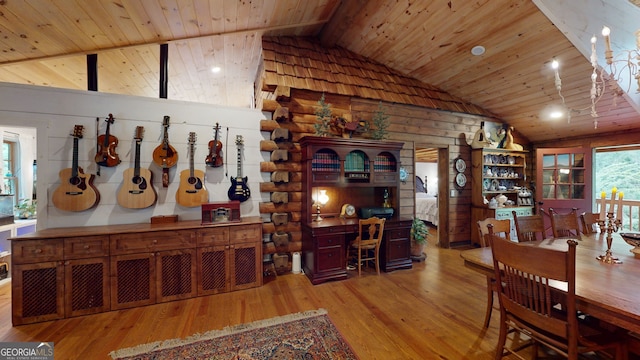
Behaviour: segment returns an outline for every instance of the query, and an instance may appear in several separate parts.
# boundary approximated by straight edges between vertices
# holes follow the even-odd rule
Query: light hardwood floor
[[[384,273],[378,276],[373,272],[364,272],[358,279],[357,272],[350,272],[350,279],[313,286],[304,275],[289,274],[280,276],[259,288],[95,315],[15,327],[11,327],[10,286],[4,285],[0,289],[0,341],[54,341],[55,359],[109,359],[108,353],[113,350],[159,340],[185,337],[196,333],[307,310],[325,308],[334,323],[361,359],[493,359],[498,333],[499,310],[494,311],[489,329],[483,329],[486,281],[483,276],[464,267],[457,249],[440,249],[430,243],[426,249],[427,256],[426,262],[414,263],[413,269]]]

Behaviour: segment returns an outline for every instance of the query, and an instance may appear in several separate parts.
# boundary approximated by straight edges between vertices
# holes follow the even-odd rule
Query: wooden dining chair
[[[528,216],[517,216],[516,211],[512,211],[512,215],[514,220],[517,236],[518,242],[532,241],[543,240],[545,237],[545,229],[544,220],[541,214],[532,215]]]
[[[482,247],[490,246],[488,235],[491,233],[501,236],[506,239],[510,240],[510,233],[511,225],[509,219],[504,219],[486,218],[488,219],[481,220],[477,222],[477,227],[478,229]],[[494,276],[487,276],[487,301],[484,324],[485,328],[489,327],[490,320],[494,304],[495,280]]]
[[[385,222],[384,218],[371,217],[371,218],[359,220],[359,230],[358,235],[355,240],[353,240],[347,248],[347,266],[351,257],[356,261],[358,269],[358,275],[361,275],[362,262],[374,261],[377,274],[380,275],[380,270],[379,251],[382,240]]]
[[[580,216],[580,220],[582,227],[582,233],[587,234],[591,234],[596,233],[599,226],[598,222],[600,215],[599,213],[591,213],[583,212]]]
[[[562,237],[575,237],[579,240],[581,239],[580,234],[580,226],[578,221],[577,210],[575,207],[572,211],[567,214],[559,214],[555,212],[553,208],[549,208],[550,213],[553,235],[555,238]]]
[[[495,359],[501,359],[504,355],[513,354],[520,359],[524,359],[518,349],[506,345],[507,334],[511,329],[528,335],[533,342],[534,359],[537,352],[537,345],[541,344],[570,359],[577,359],[580,353],[605,350],[615,350],[615,359],[625,359],[627,355],[627,336],[618,328],[608,324],[606,328],[599,326],[603,323],[587,316],[586,320],[579,319],[576,307],[576,251],[577,241],[571,239],[567,240],[568,249],[562,250],[530,246],[513,242],[505,241],[494,235],[490,235],[496,283],[502,285],[497,288],[500,307],[500,330]],[[558,296],[563,299],[562,311],[556,305]]]

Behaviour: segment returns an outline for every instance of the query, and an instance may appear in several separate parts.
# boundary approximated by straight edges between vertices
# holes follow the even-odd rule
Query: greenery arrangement
[[[416,217],[413,220],[410,233],[411,235],[411,239],[417,244],[427,244],[428,228],[423,221]]]
[[[372,120],[373,127],[372,134],[372,139],[377,140],[381,140],[387,137],[388,134],[387,129],[389,125],[389,116],[385,114],[386,109],[383,107],[381,102],[378,103],[378,109],[374,113]]]
[[[315,112],[318,122],[319,123],[314,124],[314,128],[317,136],[325,137],[330,134],[331,116],[331,105],[325,102],[325,97],[324,92],[318,102],[320,106]]]
[[[37,207],[37,200],[21,199],[17,205],[15,205],[16,213],[19,218],[30,218],[35,216]]]

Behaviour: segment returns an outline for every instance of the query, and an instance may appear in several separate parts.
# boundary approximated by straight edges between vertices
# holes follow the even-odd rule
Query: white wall
[[[437,163],[416,162],[416,176],[418,176],[424,181],[427,175],[427,182],[425,185],[429,194],[437,195],[438,189],[438,174]]]
[[[178,214],[181,220],[193,220],[202,218],[200,208],[185,208],[175,203],[175,193],[179,185],[179,171],[190,168],[187,153],[189,131],[198,133],[193,167],[206,171],[205,185],[209,192],[209,202],[226,202],[231,176],[237,176],[237,148],[235,144],[236,134],[244,137],[242,169],[252,193],[250,199],[241,205],[241,216],[259,216],[259,202],[268,201],[269,194],[262,195],[259,191],[259,182],[269,181],[269,173],[260,173],[260,162],[269,158],[269,153],[260,153],[259,142],[270,135],[260,132],[260,121],[266,117],[258,110],[219,107],[213,105],[82,91],[0,83],[0,126],[29,126],[37,129],[37,158],[38,228],[137,223],[147,223],[152,216]],[[73,139],[70,135],[75,125],[84,125],[84,137],[79,140],[79,164],[85,173],[96,174],[97,166],[94,160],[96,152],[96,136],[105,133],[105,119],[111,112],[115,120],[110,132],[120,140],[116,150],[123,163],[115,167],[100,167],[100,176],[95,176],[94,184],[102,197],[97,207],[81,212],[70,212],[56,209],[51,202],[51,195],[60,183],[59,171],[72,166]],[[141,147],[141,167],[150,168],[154,177],[154,186],[158,194],[157,204],[149,208],[136,210],[120,207],[116,201],[116,195],[123,178],[123,171],[133,166],[135,151],[133,137],[136,126],[144,126],[144,137]],[[152,152],[162,139],[162,120],[165,115],[170,115],[169,141],[179,154],[178,165],[170,169],[170,184],[168,188],[162,188],[161,169],[152,162]],[[217,121],[221,127],[220,139],[223,143],[224,167],[214,168],[205,166],[204,160],[208,153],[207,143],[214,137],[213,127]]]

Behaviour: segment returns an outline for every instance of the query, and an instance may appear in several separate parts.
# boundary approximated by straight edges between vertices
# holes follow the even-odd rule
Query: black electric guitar
[[[150,170],[145,168],[141,168],[140,163],[140,149],[143,138],[144,127],[138,125],[134,136],[135,144],[135,160],[134,167],[125,170],[123,174],[123,183],[117,195],[118,204],[122,207],[136,209],[146,208],[152,205],[156,202],[157,196],[156,192],[152,184],[152,174]]]
[[[187,207],[196,207],[208,202],[208,192],[204,185],[204,177],[205,175],[203,171],[194,169],[194,157],[196,137],[196,132],[189,132],[189,161],[190,165],[189,169],[182,170],[180,174],[180,182],[179,187],[176,193],[176,202],[181,205]]]
[[[97,189],[93,184],[94,174],[85,174],[80,166],[78,166],[78,140],[83,137],[83,125],[75,125],[73,135],[73,154],[72,167],[60,171],[59,175],[61,183],[55,190],[52,195],[52,201],[54,206],[59,209],[67,211],[83,211],[91,208],[97,205],[100,199],[100,195]]]
[[[250,195],[250,190],[247,184],[248,178],[242,176],[242,151],[243,139],[241,135],[236,135],[237,155],[237,177],[231,177],[231,186],[228,191],[228,198],[231,200],[237,200],[243,202],[249,199]]]

